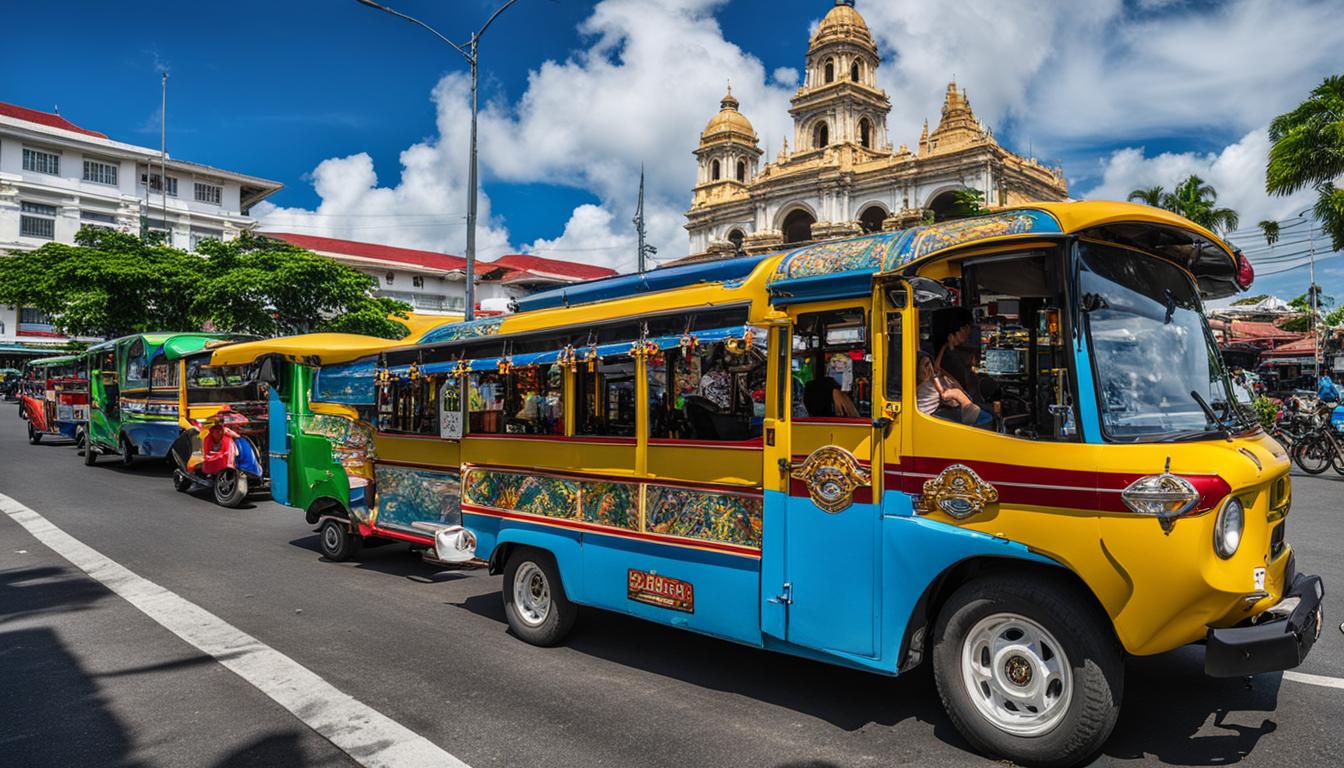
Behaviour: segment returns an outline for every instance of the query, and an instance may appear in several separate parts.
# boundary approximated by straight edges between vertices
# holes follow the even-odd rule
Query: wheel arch
[[[574,602],[581,602],[581,555],[577,539],[555,534],[521,529],[503,529],[499,533],[489,559],[488,572],[493,575],[502,573],[510,555],[519,548],[532,548],[548,553],[554,561],[567,597]]]
[[[349,520],[351,519],[348,511],[343,503],[339,500],[329,496],[320,496],[310,503],[305,512],[305,519],[308,524],[316,524],[322,517],[333,516]]]
[[[962,559],[948,566],[929,582],[914,606],[905,627],[898,654],[898,670],[903,672],[916,666],[929,654],[928,642],[930,631],[947,600],[962,586],[976,579],[987,576],[1006,577],[1034,576],[1056,581],[1085,596],[1088,604],[1095,613],[1094,620],[1103,621],[1109,635],[1116,640],[1117,647],[1123,648],[1115,629],[1114,623],[1095,593],[1075,571],[1056,561],[1047,559],[1038,560],[998,555],[974,555]]]

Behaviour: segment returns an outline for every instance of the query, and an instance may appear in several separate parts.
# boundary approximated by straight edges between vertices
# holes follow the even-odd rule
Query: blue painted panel
[[[251,441],[246,438],[238,438],[234,443],[237,449],[236,465],[239,470],[255,478],[260,478],[264,475],[261,463],[260,463],[257,450]]]
[[[66,438],[73,440],[76,438],[76,434],[81,422],[71,421],[56,421],[55,424],[59,433]]]
[[[788,528],[785,549],[786,581],[792,585],[792,602],[789,606],[787,640],[792,643],[821,650],[869,657],[877,655],[877,600],[882,572],[878,558],[880,511],[876,504],[855,504],[837,513],[824,512],[807,497],[787,497]]]
[[[375,401],[375,380],[377,357],[367,357],[349,363],[321,367],[314,375],[312,401],[351,405],[372,405]]]
[[[1077,383],[1078,395],[1077,408],[1081,423],[1083,441],[1089,443],[1103,443],[1100,425],[1099,406],[1094,378],[1090,346],[1084,341],[1074,344],[1074,358],[1078,381]]]
[[[279,387],[273,386],[269,388],[268,415],[268,439],[270,455],[267,460],[270,478],[272,499],[277,503],[289,506],[289,460],[290,442],[288,414],[284,401],[280,398]]]
[[[762,633],[784,640],[787,630],[787,604],[774,599],[781,593],[783,584],[787,581],[785,566],[785,552],[788,530],[787,513],[788,495],[777,491],[765,491],[763,505],[761,574],[759,596],[759,605]]]
[[[759,591],[759,562],[754,558],[724,555],[681,547],[640,542],[609,536],[585,534],[583,541],[584,591],[588,604],[637,616],[645,619],[759,646],[761,641],[757,601]],[[694,611],[689,612],[653,605],[630,599],[628,589],[631,568],[690,583],[694,591]]]
[[[722,282],[747,277],[758,263],[771,255],[767,254],[652,270],[643,274],[624,275],[581,283],[538,293],[515,300],[520,311],[568,306],[666,290],[703,283]]]
[[[181,433],[181,428],[176,421],[142,422],[127,422],[122,423],[122,430],[134,445],[139,456],[150,458],[161,458],[167,456],[172,444]]]
[[[857,296],[866,296],[871,292],[873,271],[850,271],[839,273],[808,276],[775,281],[770,284],[769,289],[772,305],[783,305],[806,301],[818,301]]]
[[[550,552],[555,558],[566,594],[572,602],[586,603],[582,588],[583,563],[581,549],[582,533],[553,526],[545,526],[473,513],[464,510],[462,514],[463,525],[477,536],[477,556],[488,560],[498,545],[509,543],[531,546]]]

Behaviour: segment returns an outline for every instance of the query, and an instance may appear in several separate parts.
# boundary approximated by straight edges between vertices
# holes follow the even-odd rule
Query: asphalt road
[[[759,651],[599,611],[586,610],[565,646],[539,650],[508,635],[499,595],[500,579],[478,571],[442,571],[422,563],[399,545],[366,551],[361,561],[335,565],[318,557],[316,537],[297,512],[260,498],[235,511],[174,492],[165,466],[148,462],[123,470],[107,459],[89,469],[69,445],[28,445],[13,404],[0,404],[0,490],[111,559],[205,609],[307,667],[336,687],[474,766],[801,766],[980,765],[941,710],[927,666],[895,680]],[[6,516],[0,519],[0,764],[30,766],[140,766],[351,765],[349,758],[279,705],[67,562]],[[1263,674],[1247,681],[1205,679],[1199,647],[1129,662],[1122,719],[1097,764],[1336,765],[1344,749],[1344,691]],[[1344,478],[1297,478],[1289,531],[1300,569],[1326,578],[1328,627],[1300,672],[1344,679],[1344,548]]]

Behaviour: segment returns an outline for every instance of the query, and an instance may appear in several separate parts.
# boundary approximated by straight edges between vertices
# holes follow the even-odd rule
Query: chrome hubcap
[[[331,551],[335,551],[339,547],[340,541],[340,534],[335,525],[329,525],[324,529],[323,536],[323,541],[326,548]]]
[[[539,566],[532,562],[525,562],[518,569],[515,575],[513,587],[514,605],[520,619],[529,626],[539,626],[548,618],[551,602],[551,597],[548,579]]]
[[[222,496],[229,496],[234,492],[235,482],[235,478],[231,472],[222,472],[216,479],[216,488]]]
[[[966,637],[961,653],[963,683],[976,708],[988,721],[1001,730],[1019,736],[1038,736],[1056,727],[1067,712],[1072,694],[1071,668],[1061,645],[1044,627],[1020,615],[1001,613],[987,617],[976,624]]]

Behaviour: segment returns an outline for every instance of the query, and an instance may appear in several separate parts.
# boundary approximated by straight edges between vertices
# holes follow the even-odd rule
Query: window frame
[[[848,301],[832,306],[803,306],[801,311],[791,317],[789,331],[788,368],[782,373],[791,379],[794,375],[793,362],[798,352],[797,346],[800,336],[800,320],[805,317],[823,315],[852,310],[856,310],[862,314],[862,322],[856,327],[861,330],[869,368],[869,381],[868,414],[863,414],[858,402],[854,402],[855,408],[861,412],[858,417],[834,416],[814,416],[809,412],[807,416],[799,416],[795,413],[790,413],[790,421],[794,423],[857,423],[869,424],[878,412],[878,392],[875,385],[878,372],[873,365],[873,309],[870,301]],[[815,350],[809,350],[810,353],[825,352],[826,340],[824,325],[819,338],[820,346]],[[792,394],[791,380],[788,385],[791,400]]]
[[[22,146],[22,170],[47,175],[60,176],[61,156],[60,150],[39,149],[34,147]]]
[[[55,240],[55,225],[60,211],[59,206],[29,201],[20,201],[20,224],[19,233],[21,237],[29,237],[37,239]],[[45,227],[40,227],[35,231],[31,228],[31,224],[37,222],[45,223]]]
[[[217,206],[222,206],[222,200],[223,186],[207,182],[193,181],[193,198],[195,202],[200,202]],[[203,191],[213,194],[202,195]]]
[[[94,158],[86,157],[82,159],[82,181],[113,187],[119,186],[119,164]],[[98,173],[99,168],[107,173]],[[91,173],[91,167],[95,170]],[[106,176],[110,175],[110,181]]]

